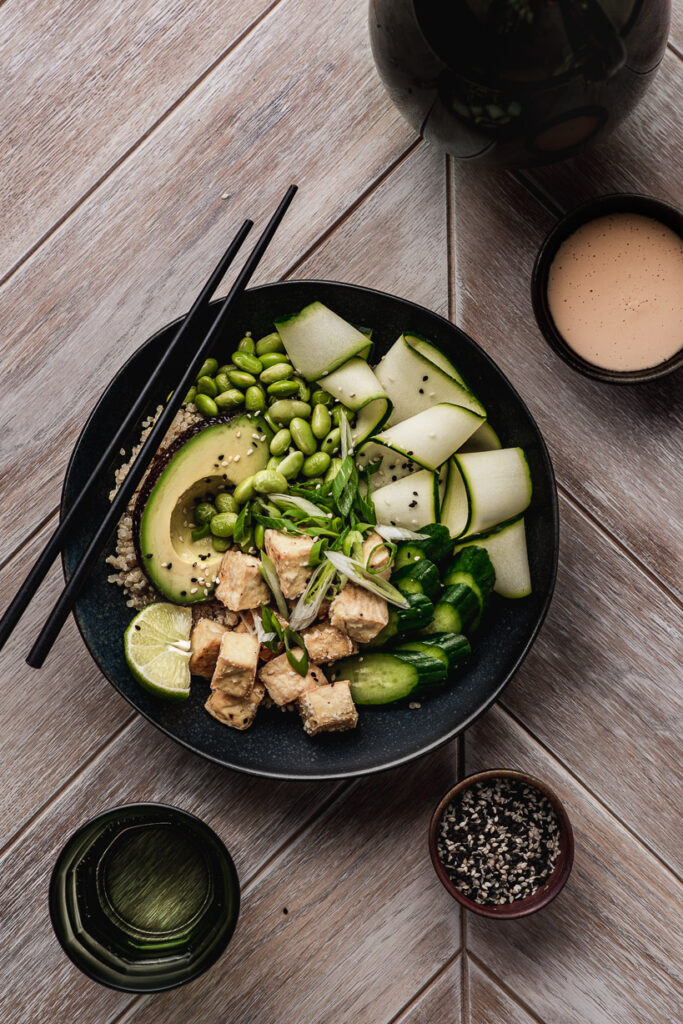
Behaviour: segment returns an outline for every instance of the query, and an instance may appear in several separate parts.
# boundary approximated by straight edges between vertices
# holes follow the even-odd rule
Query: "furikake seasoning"
[[[437,842],[438,854],[451,881],[462,894],[474,902],[491,905],[507,904],[531,895],[544,883],[553,871],[559,855],[559,826],[556,814],[549,800],[536,788],[505,777],[475,784],[462,792],[455,801],[447,806],[440,821]]]

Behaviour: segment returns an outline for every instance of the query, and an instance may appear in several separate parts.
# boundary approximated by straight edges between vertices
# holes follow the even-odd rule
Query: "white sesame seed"
[[[247,451],[247,456],[251,456],[252,455],[254,450],[253,448],[249,448]]]
[[[194,587],[190,589],[190,593],[192,594],[196,593],[198,589],[197,587]]]
[[[241,436],[241,430],[238,430],[236,433],[236,438],[240,438]]]
[[[241,457],[239,454],[234,456],[234,462],[239,462]]]

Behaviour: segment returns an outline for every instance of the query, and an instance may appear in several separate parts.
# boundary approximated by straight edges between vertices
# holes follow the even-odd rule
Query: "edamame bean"
[[[251,373],[236,369],[234,370],[230,370],[227,375],[230,382],[234,387],[245,389],[256,384],[256,378]]]
[[[194,402],[197,391],[196,387],[193,384],[189,389],[184,398],[184,403],[186,404]]]
[[[265,528],[263,524],[259,523],[254,526],[254,543],[256,547],[263,549],[265,541]]]
[[[272,455],[276,456],[285,455],[291,444],[291,432],[286,428],[281,428],[275,434],[270,443],[269,448]]]
[[[222,372],[217,374],[214,379],[218,390],[217,393],[221,393],[229,389],[231,385],[228,375]]]
[[[204,362],[198,372],[196,378],[198,382],[203,376],[213,377],[218,369],[218,362],[215,358],[209,357]]]
[[[239,483],[235,488],[233,492],[233,496],[238,505],[242,505],[253,497],[253,476],[249,476]]]
[[[275,433],[277,432],[279,428],[277,424],[271,417],[268,412],[265,412],[263,417],[266,423],[271,430]]]
[[[230,512],[238,512],[239,507],[232,494],[225,492],[219,492],[215,498],[215,507],[219,513]]]
[[[286,477],[279,471],[266,469],[255,474],[253,478],[253,487],[255,491],[262,494],[275,493],[280,493],[287,490],[288,485]]]
[[[286,363],[289,363],[289,359],[284,353],[278,352],[268,352],[259,356],[259,357],[265,370],[275,365]]]
[[[210,528],[211,532],[214,536],[224,538],[232,536],[238,516],[236,512],[222,512],[214,515],[210,522]]]
[[[268,394],[275,398],[288,398],[298,394],[299,390],[297,382],[289,380],[281,380],[271,384],[267,388]]]
[[[311,395],[311,390],[308,384],[300,377],[296,377],[295,380],[298,386],[298,398],[302,401],[309,402]]]
[[[331,416],[326,406],[322,404],[316,404],[313,409],[311,423],[311,428],[314,435],[319,441],[327,437],[331,430],[332,424]]]
[[[279,470],[279,467],[283,460],[283,456],[272,456],[268,461],[266,468],[269,470]]]
[[[253,385],[248,387],[245,393],[245,407],[247,411],[254,412],[258,412],[264,410],[266,404],[264,390],[258,386]]]
[[[210,521],[217,512],[217,508],[212,504],[208,502],[200,502],[195,508],[192,516],[197,527],[201,526]]]
[[[282,340],[276,331],[263,337],[256,342],[256,356],[260,356],[266,353],[279,352],[285,351]]]
[[[260,359],[256,356],[243,351],[237,351],[232,355],[233,362],[237,368],[248,373],[258,375],[263,369]]]
[[[331,459],[329,454],[319,451],[305,459],[302,469],[302,474],[308,478],[324,475],[329,467]]]
[[[225,409],[235,408],[243,404],[245,400],[245,395],[239,390],[234,388],[226,391],[216,396],[214,403],[218,408]]]
[[[289,427],[292,439],[297,448],[307,456],[313,455],[317,449],[317,444],[309,423],[301,417],[296,417],[291,420]]]
[[[255,342],[251,336],[244,336],[240,341],[238,345],[238,351],[253,355],[255,351]]]
[[[212,376],[203,376],[198,380],[197,387],[197,392],[206,395],[214,399],[219,392],[219,390],[216,383]]]
[[[218,406],[214,399],[205,394],[201,393],[196,395],[195,400],[195,404],[199,412],[206,417],[212,417],[218,415]]]
[[[336,427],[340,427],[342,420],[342,415],[346,414],[347,421],[350,418],[347,411],[344,406],[338,405],[333,408],[332,414],[332,421]]]
[[[321,450],[331,455],[339,450],[341,442],[341,429],[338,426],[329,432],[325,437],[321,445]]]
[[[288,480],[295,478],[299,473],[303,466],[305,458],[302,452],[298,451],[291,453],[282,460],[278,467],[278,472]]]
[[[303,402],[283,399],[273,402],[268,411],[269,415],[275,423],[282,425],[288,425],[293,417],[301,417],[306,418],[311,416],[311,406]]]
[[[218,374],[226,374],[231,370],[235,368],[233,364],[225,364],[218,369]]]
[[[210,527],[208,523],[206,523],[191,532],[191,539],[194,541],[200,540],[204,538],[209,535],[210,531]]]
[[[327,471],[324,478],[325,482],[329,482],[335,477],[339,470],[342,464],[342,460],[339,458],[333,458]]]
[[[311,401],[315,405],[319,404],[327,406],[332,406],[335,400],[330,393],[321,389],[319,389],[314,391],[311,397]]]
[[[220,553],[225,552],[232,544],[231,538],[223,538],[212,536],[212,543],[214,550]]]
[[[294,368],[290,363],[282,362],[268,367],[263,370],[260,375],[260,379],[261,383],[267,386],[278,381],[286,380],[292,377],[294,373]]]

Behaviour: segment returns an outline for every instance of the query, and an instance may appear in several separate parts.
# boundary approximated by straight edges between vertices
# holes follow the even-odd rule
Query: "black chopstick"
[[[292,200],[297,188],[292,184],[287,191],[223,302],[211,327],[198,347],[184,374],[151,431],[79,562],[46,621],[26,660],[28,665],[35,668],[41,667],[72,608],[78,595],[109,539],[135,490],[163,439],[184,399],[185,394],[195,379],[197,371],[217,340],[235,305],[245,289]]]
[[[211,297],[240,249],[253,224],[251,220],[245,220],[218,263],[174,336],[155,371],[150,377],[96,464],[83,488],[63,517],[0,620],[0,650],[4,646],[47,573],[72,529],[96,482],[109,467],[126,437],[149,406],[158,388],[159,381],[172,357],[191,336],[206,313]]]

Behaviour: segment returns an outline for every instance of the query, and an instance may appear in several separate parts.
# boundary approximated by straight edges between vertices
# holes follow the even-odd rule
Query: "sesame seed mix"
[[[448,805],[440,822],[437,843],[438,854],[451,881],[462,894],[478,904],[503,905],[532,895],[551,875],[559,855],[559,827],[556,814],[549,800],[535,788],[504,777],[470,786],[455,802]]]

